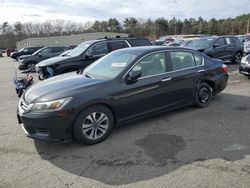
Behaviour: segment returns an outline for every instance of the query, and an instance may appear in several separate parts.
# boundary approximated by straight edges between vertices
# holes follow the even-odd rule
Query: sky
[[[125,18],[132,17],[146,19],[150,18],[154,20],[155,19],[161,17],[169,19],[173,17],[182,19],[189,18],[197,18],[201,16],[206,19],[216,18],[216,19],[232,17],[232,18],[242,14],[250,13],[250,0],[147,0],[72,0],[1,0],[0,7],[0,23],[7,21],[13,23],[17,21],[23,22],[43,22],[47,20],[53,20],[60,19],[83,23],[88,21],[101,20],[105,20],[116,17],[120,22]]]

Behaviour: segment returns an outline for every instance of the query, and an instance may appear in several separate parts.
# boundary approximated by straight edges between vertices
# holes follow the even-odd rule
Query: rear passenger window
[[[113,51],[115,50],[124,48],[129,47],[127,43],[124,41],[117,41],[113,42],[110,42],[110,46],[112,52]]]
[[[194,58],[193,53],[189,52],[170,52],[170,57],[172,61],[173,66],[173,70],[178,70],[194,67],[196,66]]]
[[[144,39],[129,39],[128,41],[132,47],[137,46],[152,46],[152,45],[148,40]]]
[[[132,70],[132,71],[141,70],[142,74],[142,77],[155,75],[160,74],[166,72],[165,57],[165,52],[159,52],[151,55],[149,55],[144,58],[138,63],[137,64]]]
[[[52,48],[52,53],[58,53],[64,51],[64,49],[60,47],[54,47],[56,48]]]
[[[203,57],[201,55],[195,54],[194,53],[195,63],[196,61],[196,66],[199,66],[203,64]]]

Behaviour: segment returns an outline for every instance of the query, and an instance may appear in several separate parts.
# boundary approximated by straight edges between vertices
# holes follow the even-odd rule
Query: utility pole
[[[249,32],[249,20],[248,18],[247,30],[246,34],[250,33]]]

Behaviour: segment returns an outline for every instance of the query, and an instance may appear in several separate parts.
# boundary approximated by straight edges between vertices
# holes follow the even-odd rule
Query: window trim
[[[202,59],[202,65],[200,65],[192,67],[185,68],[177,70],[174,70],[163,73],[156,74],[154,75],[146,76],[138,78],[138,80],[150,77],[164,75],[164,74],[173,73],[186,70],[191,69],[198,67],[201,67],[205,65],[205,59],[203,55],[201,55]],[[152,52],[146,55],[145,55],[138,60],[137,61],[132,67],[131,66],[127,72],[126,70],[126,72],[122,78],[122,80],[126,78],[126,77],[129,73],[143,58],[147,56],[155,53],[164,52],[165,54],[165,64],[167,63],[166,60],[167,60],[166,57],[166,53],[171,52],[177,51],[175,50],[162,50],[160,51]],[[186,50],[182,50],[177,52],[189,52],[193,54],[194,57],[194,53],[195,53],[199,55],[201,54],[191,51]]]

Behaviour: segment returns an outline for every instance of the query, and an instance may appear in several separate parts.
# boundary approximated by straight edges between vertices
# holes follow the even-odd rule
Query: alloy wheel
[[[30,63],[30,65],[29,63],[27,67],[29,71],[34,72],[35,72],[35,64],[34,63]]]
[[[242,57],[241,53],[239,51],[235,56],[235,61],[234,59],[235,63],[240,64]]]
[[[88,139],[93,140],[99,139],[101,137],[106,133],[109,127],[109,119],[107,115],[101,112],[94,112],[86,116],[86,117],[83,122],[82,127],[82,131],[83,133]]]

